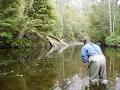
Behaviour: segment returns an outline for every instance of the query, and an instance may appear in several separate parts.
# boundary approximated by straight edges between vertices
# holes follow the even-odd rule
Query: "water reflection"
[[[77,75],[75,76],[74,76],[70,79],[64,80],[64,89],[67,90],[71,90],[76,89],[74,90],[82,88],[81,83],[82,85],[82,81]],[[59,82],[58,80],[55,85],[56,88],[53,90],[55,90],[60,89]],[[80,85],[80,86],[79,87],[79,85]],[[56,86],[57,86],[58,87],[56,87]],[[62,90],[62,89],[61,88],[61,90]]]
[[[116,48],[106,48],[104,51],[105,55],[107,59],[107,74],[110,84],[110,90],[120,90],[120,86],[119,82],[120,82],[118,78],[120,77],[120,68],[119,70],[120,66],[120,63],[119,65],[120,61],[120,49]]]
[[[88,84],[88,72],[89,71],[85,70],[80,58],[80,49],[81,47],[77,46],[79,47],[70,47],[65,50],[61,53],[58,53],[56,50],[51,56],[51,58],[45,58],[45,57],[48,52],[49,51],[41,48],[27,49],[10,49],[0,50],[0,90],[84,90],[85,86],[89,85]],[[120,68],[119,70],[120,64],[120,51],[119,49],[115,50],[117,49],[106,48],[104,51],[105,55],[107,59],[107,75],[110,82],[110,90],[120,90]],[[99,88],[94,90],[103,90]]]
[[[120,90],[120,78],[118,77],[116,77],[115,81],[115,85],[114,89],[116,90]]]
[[[68,77],[65,81],[64,79],[64,90],[85,90],[85,88],[89,86],[89,78],[88,77],[84,78],[82,78],[77,74],[72,77],[68,79]],[[56,81],[54,90],[62,90],[60,87],[59,81]]]

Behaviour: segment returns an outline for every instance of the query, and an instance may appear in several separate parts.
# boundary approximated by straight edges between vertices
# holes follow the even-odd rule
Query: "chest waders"
[[[99,55],[99,51],[91,44],[91,46],[95,49],[96,53],[96,54],[90,57],[89,60],[90,61],[89,64],[89,72],[90,80],[89,81],[90,85],[90,89],[88,90],[95,90],[97,89],[93,89],[96,83],[97,84],[100,82],[104,88],[103,90],[109,90],[108,83],[106,75],[106,60],[104,55]]]

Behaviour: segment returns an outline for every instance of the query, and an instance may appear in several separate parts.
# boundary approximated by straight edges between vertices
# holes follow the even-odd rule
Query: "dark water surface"
[[[84,67],[80,58],[80,52],[81,48],[80,46],[76,46],[74,47],[70,47],[61,53],[60,53],[56,51],[50,55],[46,57],[45,57],[48,51],[48,50],[38,48],[34,49],[1,49],[0,52],[0,90],[84,90],[85,87],[88,83],[88,72]],[[110,90],[120,90],[120,49],[106,48],[104,48],[104,52],[107,59],[107,74],[110,84]],[[98,88],[94,89],[97,90],[102,90],[100,86],[100,88],[96,89]]]

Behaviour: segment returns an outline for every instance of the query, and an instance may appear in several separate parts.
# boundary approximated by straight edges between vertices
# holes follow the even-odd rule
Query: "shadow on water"
[[[52,54],[47,50],[39,48],[29,49],[1,49],[0,52],[0,90],[84,90],[85,88],[89,83],[88,71],[86,70],[85,69],[80,58],[80,52],[81,48],[80,46],[70,47],[60,53],[56,51],[55,50]],[[103,50],[107,59],[107,74],[110,84],[110,90],[120,90],[120,71],[119,66],[120,68],[120,50],[117,49],[107,48]],[[99,87],[97,87],[93,90],[102,90],[100,85]],[[46,54],[51,54],[50,55],[52,57],[46,58]]]

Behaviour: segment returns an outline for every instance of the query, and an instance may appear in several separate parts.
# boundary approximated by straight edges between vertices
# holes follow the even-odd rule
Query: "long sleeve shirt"
[[[101,49],[100,46],[90,42],[86,43],[82,48],[81,53],[81,55],[83,63],[87,63],[90,56],[96,55],[100,55],[103,54]]]

